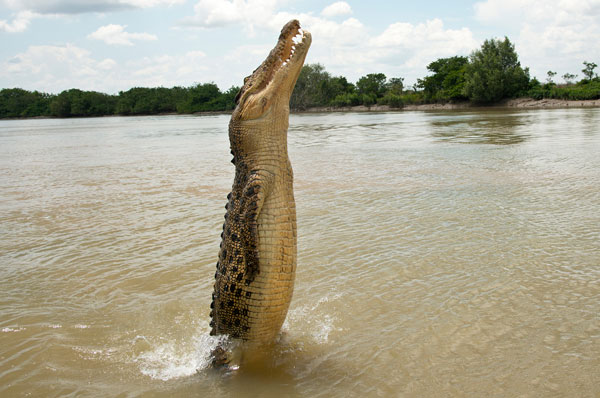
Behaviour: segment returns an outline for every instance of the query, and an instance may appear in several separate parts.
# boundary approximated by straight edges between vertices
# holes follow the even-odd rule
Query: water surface
[[[270,360],[227,374],[206,370],[207,356],[216,341],[208,335],[209,307],[225,203],[233,178],[227,135],[228,116],[198,117],[187,116],[0,121],[0,396],[247,397],[447,396],[598,397],[600,391],[600,109],[570,109],[318,114],[291,116],[289,135],[290,157],[295,171],[299,254],[295,294],[281,340],[269,351]]]

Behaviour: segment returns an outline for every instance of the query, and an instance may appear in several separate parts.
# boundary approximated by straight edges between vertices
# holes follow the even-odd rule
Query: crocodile
[[[277,43],[263,62],[252,74],[244,79],[244,84],[235,98],[236,105],[229,124],[229,138],[235,173],[232,189],[228,195],[211,305],[211,335],[227,335],[230,339],[259,346],[275,342],[285,319],[292,296],[297,262],[297,245],[296,214],[293,187],[293,174],[287,148],[287,132],[289,124],[289,101],[312,40],[309,32],[300,28],[298,20],[292,20],[283,27]]]

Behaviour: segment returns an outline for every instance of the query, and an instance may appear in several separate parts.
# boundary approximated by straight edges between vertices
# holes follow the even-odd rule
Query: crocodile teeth
[[[304,36],[302,29],[299,29],[298,33],[292,38],[292,41],[296,44],[302,41]]]

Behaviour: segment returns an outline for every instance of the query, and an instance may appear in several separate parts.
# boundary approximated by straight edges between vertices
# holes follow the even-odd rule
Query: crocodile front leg
[[[260,271],[260,259],[258,250],[259,230],[258,219],[267,197],[272,188],[274,175],[266,170],[255,170],[250,172],[242,190],[233,190],[229,197],[220,253],[216,271],[211,316],[211,335],[226,334],[236,338],[246,339],[251,325],[250,317],[252,312],[249,305],[249,301],[256,292],[251,289],[251,284]]]
[[[274,175],[266,170],[252,171],[244,188],[240,202],[241,206],[242,232],[242,247],[244,251],[245,265],[245,273],[244,277],[247,284],[251,283],[256,275],[260,272],[258,246],[258,219],[266,198],[271,190],[273,183]]]

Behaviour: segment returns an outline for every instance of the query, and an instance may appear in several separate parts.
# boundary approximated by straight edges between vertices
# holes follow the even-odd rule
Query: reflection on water
[[[208,335],[208,310],[225,201],[233,175],[226,130],[229,117],[159,117],[0,121],[0,396],[16,396],[244,396],[255,397],[408,396],[429,397],[466,396],[596,397],[600,395],[600,157],[599,109],[364,113],[291,115],[288,146],[295,173],[299,244],[298,272],[294,298],[279,342],[265,352],[265,358],[232,372],[207,370],[208,356],[218,340]]]
[[[478,113],[467,112],[461,117],[453,114],[451,117],[443,116],[432,116],[431,125],[432,136],[444,141],[449,141],[467,143],[505,145],[523,143],[528,137],[529,126],[536,121],[531,120],[521,112],[510,112],[495,110],[497,111],[482,111]]]

